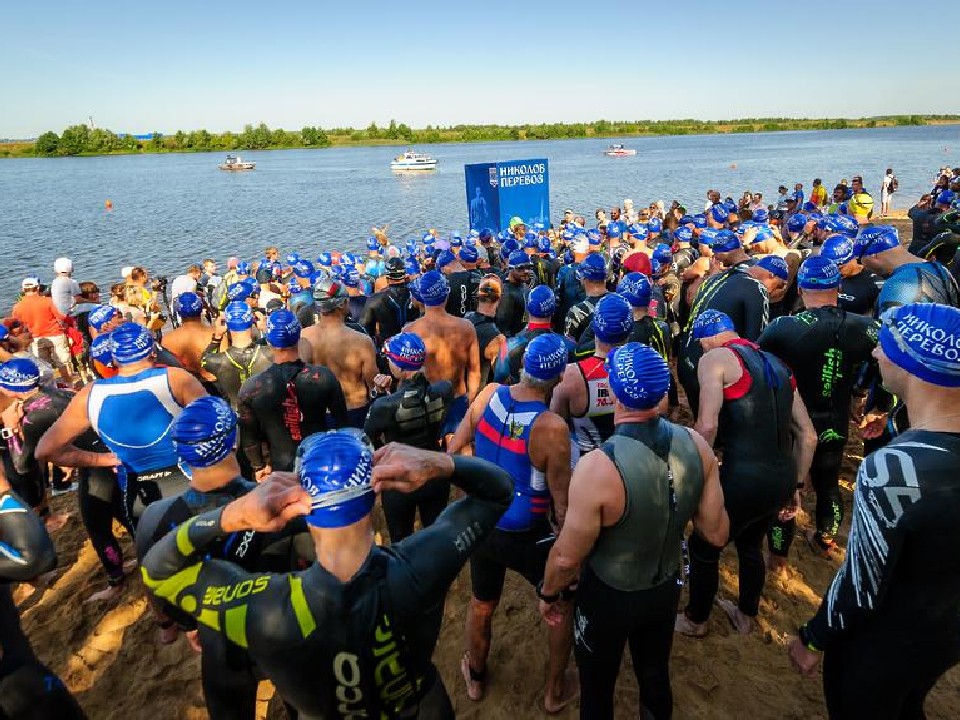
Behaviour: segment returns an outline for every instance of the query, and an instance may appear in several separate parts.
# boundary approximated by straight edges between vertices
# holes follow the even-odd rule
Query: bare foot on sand
[[[742,635],[747,635],[753,632],[756,626],[756,620],[744,614],[733,601],[722,599],[717,599],[717,605],[726,613],[731,624],[736,632]]]
[[[466,651],[461,660],[461,672],[465,682],[467,695],[473,701],[479,701],[483,698],[485,690],[486,672],[478,673],[470,667],[470,652]]]
[[[781,578],[787,576],[788,564],[787,558],[770,553],[765,553],[765,563],[767,571]]]
[[[544,709],[546,713],[551,715],[559,713],[568,705],[579,697],[580,690],[579,685],[579,677],[576,669],[569,669],[565,672],[562,692],[558,695],[546,693],[544,699]]]
[[[47,531],[51,534],[58,531],[68,522],[71,517],[69,513],[60,513],[62,514],[50,515],[45,520],[45,524]]]
[[[709,631],[707,622],[701,623],[696,623],[689,619],[684,612],[677,614],[675,622],[675,632],[694,638],[702,638],[706,636]]]

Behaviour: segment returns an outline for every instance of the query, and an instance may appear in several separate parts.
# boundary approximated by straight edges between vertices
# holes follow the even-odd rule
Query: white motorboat
[[[635,149],[630,149],[625,147],[621,144],[613,144],[608,147],[604,153],[607,157],[622,157],[635,156],[637,152]]]
[[[228,155],[224,163],[219,165],[219,169],[229,171],[236,171],[251,170],[255,169],[255,162],[244,162],[241,157],[238,156]]]
[[[428,155],[409,150],[394,159],[390,165],[391,170],[396,171],[421,170],[433,170],[436,168],[438,161]]]

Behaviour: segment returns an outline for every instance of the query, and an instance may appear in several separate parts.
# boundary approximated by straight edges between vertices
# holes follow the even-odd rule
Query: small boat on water
[[[255,162],[244,162],[240,156],[227,155],[225,162],[219,165],[219,169],[229,171],[236,171],[251,170],[255,169]]]
[[[393,160],[390,165],[391,170],[396,171],[419,170],[433,170],[436,168],[438,161],[428,155],[416,152],[412,150],[408,150]]]
[[[635,149],[630,149],[625,147],[621,144],[613,144],[608,147],[604,153],[607,157],[622,157],[635,156],[637,152]]]

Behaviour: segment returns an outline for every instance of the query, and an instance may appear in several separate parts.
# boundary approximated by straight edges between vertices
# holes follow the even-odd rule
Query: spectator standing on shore
[[[890,196],[896,191],[898,182],[891,167],[887,168],[883,179],[881,183],[881,211],[880,218],[888,217],[890,210]]]
[[[852,194],[848,201],[848,213],[853,216],[860,225],[866,224],[872,216],[875,202],[873,198],[865,189],[863,185],[862,176],[857,175],[852,178],[851,185]]]
[[[81,302],[81,290],[78,283],[72,278],[73,268],[72,262],[69,258],[61,257],[56,260],[54,264],[55,277],[51,284],[50,291],[51,298],[58,311],[63,315],[69,315],[76,302]]]
[[[802,208],[804,204],[805,195],[803,191],[803,183],[796,183],[795,186],[794,196],[797,200],[797,206]]]
[[[35,277],[27,277],[22,282],[23,298],[14,306],[11,314],[13,318],[26,326],[33,338],[31,350],[34,355],[48,362],[60,371],[62,379],[69,384],[73,382],[70,347],[64,329],[64,315],[59,311],[51,298],[40,294],[40,281]]]
[[[810,201],[819,208],[827,204],[827,192],[825,187],[824,187],[820,178],[813,179],[813,184]]]

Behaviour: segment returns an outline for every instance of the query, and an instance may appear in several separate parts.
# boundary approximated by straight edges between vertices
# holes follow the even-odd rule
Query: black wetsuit
[[[377,449],[390,442],[397,442],[427,450],[440,450],[441,431],[453,398],[453,390],[450,381],[441,381],[431,384],[421,371],[402,383],[393,394],[377,399],[371,406],[363,429]],[[394,544],[412,534],[416,513],[419,508],[422,527],[432,525],[446,505],[449,497],[449,482],[434,481],[411,493],[388,490],[381,493],[381,500],[391,540]]]
[[[30,580],[54,568],[56,563],[55,549],[42,521],[16,493],[8,492],[0,496],[0,650],[0,717],[12,720],[36,720],[85,718],[83,712],[57,676],[39,661],[21,627],[18,610],[13,600],[9,583]]]
[[[680,338],[677,367],[678,378],[686,393],[692,411],[696,416],[699,406],[699,383],[697,377],[697,368],[702,352],[700,343],[694,340],[690,331],[695,320],[704,310],[713,309],[726,313],[731,319],[735,330],[744,340],[755,341],[769,321],[769,301],[765,287],[749,275],[745,263],[740,263],[717,274],[707,277],[699,287]]]
[[[553,289],[556,284],[557,274],[560,267],[560,261],[537,255],[533,255],[531,259],[533,265],[531,287],[535,287],[539,285],[545,285]]]
[[[563,334],[575,343],[579,343],[582,336],[586,329],[590,327],[595,309],[600,299],[606,295],[606,292],[603,295],[589,296],[574,305],[567,313],[564,319],[564,325]]]
[[[814,617],[801,630],[802,641],[824,651],[823,686],[830,718],[922,718],[924,698],[940,676],[960,659],[960,627],[957,610],[960,605],[960,555],[955,550],[956,520],[960,515],[960,434],[909,430],[861,462],[855,489],[852,525],[845,558]]]
[[[842,277],[838,297],[839,307],[849,312],[865,315],[872,315],[884,281],[879,275],[865,269],[855,275]]]
[[[480,358],[480,390],[492,381],[492,362],[485,357],[485,350],[497,336],[501,334],[494,317],[481,314],[477,311],[467,313],[466,319],[473,324],[477,335]]]
[[[258,471],[269,464],[274,471],[290,471],[294,468],[295,453],[302,439],[314,433],[332,429],[327,419],[327,412],[331,414],[333,428],[347,427],[349,423],[344,395],[341,386],[331,371],[324,366],[308,365],[299,360],[273,365],[247,381],[240,390],[237,410],[244,450],[254,470]],[[263,456],[262,443],[266,443],[270,454],[269,461]]]
[[[508,338],[512,337],[521,331],[526,323],[526,297],[529,290],[526,285],[513,283],[505,279],[502,284],[502,296],[496,314],[496,323],[501,332]]]
[[[405,284],[390,285],[383,290],[372,295],[367,301],[362,315],[361,324],[367,333],[374,339],[376,347],[381,348],[385,340],[399,333],[406,324],[415,320],[419,317],[420,313],[411,303],[410,293]]]
[[[505,360],[498,362],[494,369],[495,380],[502,384],[514,384],[519,382],[523,361],[523,357],[528,344],[538,336],[553,332],[550,324],[538,324],[533,327],[528,325],[524,330],[511,337],[507,342],[507,354]]]
[[[558,271],[556,285],[556,292],[558,299],[558,310],[554,318],[558,318],[554,328],[559,332],[563,331],[562,324],[572,307],[586,298],[586,292],[580,279],[577,274],[579,262],[564,266]]]
[[[877,342],[879,323],[869,318],[847,312],[834,305],[804,311],[795,316],[777,319],[766,328],[758,342],[761,349],[774,354],[793,370],[798,389],[818,436],[818,442],[810,472],[811,481],[817,497],[816,524],[819,541],[823,547],[836,536],[843,518],[843,507],[839,486],[839,476],[847,434],[850,404],[855,386],[863,380],[865,367],[871,360],[871,353]],[[783,557],[787,555],[796,525],[795,520],[784,522],[777,520],[771,526],[769,538],[771,551]]]
[[[263,677],[245,650],[234,642],[205,626],[199,624],[199,636],[203,651],[201,658],[201,678],[205,701],[211,720],[251,719],[255,717],[257,685]],[[209,557],[231,562],[249,572],[286,572],[305,568],[316,559],[314,544],[303,519],[295,519],[282,532],[272,533],[247,532],[231,534],[222,541],[206,548]],[[150,505],[141,518],[136,538],[137,554],[141,561],[153,545],[169,532],[191,518],[208,511],[220,508],[254,488],[256,484],[237,477],[224,486],[208,492],[201,492],[192,488],[178,496],[164,499]],[[164,613],[175,620],[184,631],[198,629],[198,625],[192,617],[169,603],[163,602]]]
[[[349,309],[348,321],[351,321],[355,325],[362,328],[361,322],[367,301],[367,297],[363,295],[350,295],[348,302],[348,311]]]
[[[216,560],[203,561],[207,547],[227,537],[220,525],[221,510],[206,513],[162,539],[146,556],[142,568],[146,586],[199,619],[243,640],[250,655],[276,687],[279,694],[299,711],[301,718],[361,717],[443,719],[454,717],[451,704],[431,658],[437,638],[436,609],[479,541],[488,535],[512,501],[514,483],[505,471],[480,459],[456,457],[451,482],[469,494],[446,509],[435,524],[390,547],[372,546],[366,560],[349,582],[342,582],[318,563],[301,573],[276,575],[247,573],[234,564]],[[233,623],[224,623],[226,616],[238,619]]]
[[[791,373],[781,360],[745,340],[737,339],[724,345],[737,356],[743,370],[740,380],[723,390],[724,400],[719,417],[717,444],[724,450],[720,478],[730,522],[730,540],[735,544],[739,562],[739,610],[750,618],[757,615],[765,577],[762,543],[771,521],[790,499],[796,488],[797,474],[793,455],[792,410],[794,388]],[[709,616],[719,584],[719,558],[722,551],[694,533],[690,537],[691,568],[689,582],[690,597],[686,612],[690,620],[697,623],[705,622]]]
[[[216,377],[215,385],[219,395],[228,401],[235,410],[240,387],[251,377],[268,368],[272,364],[265,341],[261,339],[243,348],[232,346],[221,352],[219,341],[212,341],[204,351],[201,357],[201,368]]]
[[[78,469],[78,503],[83,524],[112,586],[123,580],[123,560],[121,547],[113,531],[113,520],[120,522],[133,535],[133,528],[126,512],[115,472],[110,468],[91,467]],[[7,440],[8,448],[16,471],[24,476],[41,475],[41,465],[35,457],[35,450],[41,438],[61,415],[75,395],[72,391],[41,386],[36,394],[23,402],[22,438],[16,436]],[[96,433],[91,429],[83,433],[74,443],[80,450],[105,454],[109,451]]]
[[[469,271],[464,270],[451,273],[446,276],[449,284],[450,290],[446,303],[446,312],[456,317],[463,317],[474,308],[472,288],[474,279]]]
[[[666,359],[669,359],[672,343],[672,336],[670,327],[665,321],[648,315],[639,319],[635,319],[629,335],[623,343],[638,342],[654,349]],[[576,360],[588,357],[594,353],[596,344],[592,325],[585,330],[575,351]]]

